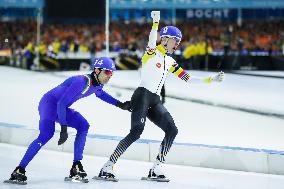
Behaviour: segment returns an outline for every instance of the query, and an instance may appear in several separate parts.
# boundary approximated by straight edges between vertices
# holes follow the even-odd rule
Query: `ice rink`
[[[284,151],[284,103],[283,99],[284,89],[284,79],[248,76],[232,74],[226,74],[226,80],[221,84],[215,84],[208,86],[189,85],[169,75],[166,87],[166,94],[172,97],[167,99],[165,105],[174,118],[179,131],[175,142],[186,143],[251,148]],[[91,180],[93,176],[97,175],[106,158],[90,156],[85,156],[83,164],[90,180],[89,184],[75,183],[67,183],[62,180],[68,175],[72,164],[73,155],[61,152],[42,150],[35,158],[27,168],[28,185],[24,186],[9,185],[0,183],[0,188],[63,188],[98,188],[120,189],[136,188],[193,189],[284,189],[284,176],[253,173],[249,172],[232,171],[173,165],[165,165],[165,173],[172,180],[168,183],[156,183],[144,181],[140,181],[141,176],[146,176],[151,163],[126,160],[120,159],[115,168],[120,182],[116,183],[102,182]],[[37,108],[39,100],[43,94],[60,83],[69,76],[89,72],[66,72],[46,73],[34,72],[8,67],[0,66],[0,85],[2,90],[0,94],[0,126],[8,127],[10,126],[31,129],[38,129],[38,115]],[[84,115],[91,125],[90,134],[98,134],[123,137],[128,133],[130,126],[130,114],[101,101],[93,95],[75,103],[72,107]],[[134,89],[139,85],[139,71],[120,71],[115,74],[105,90],[122,101],[130,99]],[[11,172],[18,164],[27,148],[0,143],[0,174],[2,181],[9,178]],[[164,133],[148,121],[141,139],[162,140]],[[209,72],[193,72],[192,73],[200,76],[213,74]],[[68,132],[74,132],[71,128]]]
[[[174,98],[167,98],[165,106],[172,115],[179,130],[175,142],[216,145],[284,151],[284,103],[283,99],[284,89],[284,79],[268,78],[238,75],[234,74],[227,74],[224,82],[220,84],[204,85],[190,85],[169,73],[166,84],[166,95],[189,99],[187,100],[181,100]],[[15,68],[7,67],[0,67],[0,86],[3,89],[0,94],[0,102],[2,107],[0,110],[0,125],[5,126],[9,124],[31,129],[38,129],[38,123],[39,117],[37,107],[42,95],[49,90],[62,82],[69,76],[87,73],[90,72],[64,72],[46,73],[32,72]],[[130,113],[109,105],[92,95],[74,103],[71,107],[80,112],[89,122],[91,126],[89,130],[89,134],[99,134],[124,137],[128,134],[130,127]],[[122,101],[129,100],[135,88],[139,85],[139,72],[135,71],[118,71],[114,75],[109,84],[104,87],[105,91]],[[148,120],[141,138],[144,139],[162,140],[164,133]],[[199,77],[215,73],[191,71],[192,74]],[[237,108],[251,110],[257,113],[250,113],[238,110]]]
[[[172,180],[168,183],[159,183],[139,180],[141,177],[147,175],[148,169],[151,167],[152,163],[132,161],[120,159],[116,165],[115,170],[120,181],[116,183],[92,180],[91,178],[99,173],[99,170],[106,160],[105,158],[90,156],[85,156],[82,162],[90,180],[88,184],[63,182],[65,176],[68,176],[72,163],[73,154],[43,150],[40,152],[26,169],[28,180],[28,184],[24,186],[10,185],[2,183],[6,178],[9,178],[11,172],[20,160],[22,155],[25,153],[26,147],[22,147],[5,144],[0,144],[0,174],[1,178],[0,189],[7,189],[21,188],[30,189],[48,189],[52,188],[61,189],[114,189],[148,189],[152,188],[163,189],[282,189],[284,185],[284,177],[275,175],[262,174],[234,171],[229,171],[213,169],[183,166],[171,165],[165,164],[165,173]]]

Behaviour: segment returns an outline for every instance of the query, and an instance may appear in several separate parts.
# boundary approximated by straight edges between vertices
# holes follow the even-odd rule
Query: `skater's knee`
[[[45,132],[43,133],[48,132],[54,132],[55,130],[55,121],[53,120],[45,119],[41,119],[39,122],[39,128],[40,132]]]
[[[42,145],[46,144],[54,135],[55,129],[55,122],[52,120],[45,119],[41,119],[39,123],[40,123],[39,127],[40,131],[40,133],[38,137],[38,140],[40,140]]]
[[[135,127],[137,128],[132,128],[130,132],[130,134],[134,140],[136,140],[140,138],[141,134],[142,134],[144,129],[139,127]]]
[[[87,134],[90,126],[88,123],[89,122],[84,122],[86,123],[83,123],[80,125],[81,126],[76,129],[78,134]]]
[[[71,127],[73,124],[73,126],[77,131],[77,133],[81,133],[88,132],[90,126],[88,122],[81,114],[77,112],[75,115],[76,115],[74,120],[70,123]]]
[[[176,126],[174,126],[170,127],[170,129],[168,130],[168,134],[172,136],[176,136],[178,134],[178,130]]]
[[[84,132],[88,132],[88,131],[90,127],[89,123],[86,121],[84,123],[83,121],[81,128],[82,126],[82,131]]]
[[[84,131],[80,130],[77,130],[77,132],[76,136],[85,136],[86,137],[88,133],[88,130],[82,130]]]
[[[38,139],[42,145],[44,145],[54,136],[54,132],[47,132],[43,133],[41,132],[38,137]]]
[[[172,136],[176,136],[178,134],[178,130],[175,124],[173,119],[169,113],[168,112],[165,116],[166,119],[165,119],[167,123],[166,122],[167,128],[166,130],[167,134],[168,134]]]

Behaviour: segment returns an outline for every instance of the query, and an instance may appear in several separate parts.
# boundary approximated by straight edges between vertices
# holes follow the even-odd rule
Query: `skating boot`
[[[169,178],[168,180],[165,175],[162,171],[162,164],[164,164],[158,161],[156,161],[153,166],[149,171],[148,177],[142,177],[142,180],[154,181],[161,182],[169,182]]]
[[[106,162],[108,163],[105,163],[98,176],[93,177],[93,179],[98,180],[102,180],[109,181],[118,182],[118,179],[117,179],[113,170],[113,167],[114,163],[110,161]]]
[[[25,169],[19,166],[17,167],[16,167],[14,171],[13,171],[9,180],[5,180],[4,183],[17,184],[21,185],[25,185],[27,184],[26,180],[27,182],[27,177],[25,175],[25,171],[26,173]]]
[[[87,175],[83,168],[83,167],[80,161],[75,161],[77,162],[74,162],[70,171],[70,173],[69,177],[65,177],[65,181],[80,182],[84,183],[88,183],[89,182],[87,178],[86,177]]]

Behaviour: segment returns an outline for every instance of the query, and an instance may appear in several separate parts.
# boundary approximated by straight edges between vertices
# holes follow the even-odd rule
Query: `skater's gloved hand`
[[[220,71],[217,75],[213,76],[212,79],[214,82],[222,82],[224,79],[225,75],[223,71]]]
[[[224,72],[220,71],[222,72],[220,72],[217,74],[213,76],[206,77],[202,79],[203,82],[209,84],[213,82],[222,82],[224,79]]]
[[[153,22],[159,22],[160,18],[160,11],[151,11],[151,17],[153,20]]]
[[[128,110],[130,113],[132,111],[131,102],[129,101],[127,101],[123,103],[122,102],[118,102],[116,106],[122,109],[123,110]]]
[[[67,140],[68,136],[67,129],[67,125],[61,125],[61,128],[60,137],[58,141],[58,145],[61,145],[62,144]]]

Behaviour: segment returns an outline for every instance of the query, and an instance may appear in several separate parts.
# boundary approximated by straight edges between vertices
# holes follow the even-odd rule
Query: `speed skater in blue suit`
[[[93,73],[84,75],[72,76],[56,87],[44,94],[39,103],[38,109],[40,117],[39,124],[39,128],[40,132],[39,135],[29,146],[19,165],[15,169],[12,173],[10,178],[8,181],[11,183],[16,183],[26,184],[27,178],[25,174],[25,169],[26,167],[39,151],[53,136],[55,131],[55,122],[59,123],[61,127],[60,137],[58,141],[58,145],[64,144],[68,137],[67,127],[71,127],[77,130],[76,137],[74,143],[74,158],[72,168],[71,167],[69,178],[84,179],[87,175],[83,168],[81,161],[83,158],[83,153],[87,134],[90,126],[87,120],[78,112],[73,109],[69,108],[76,101],[94,94],[100,99],[110,104],[125,110],[131,111],[130,102],[128,101],[123,103],[113,97],[103,90],[104,84],[106,84],[112,76],[114,71],[116,70],[113,60],[107,57],[94,58],[91,63]]]

